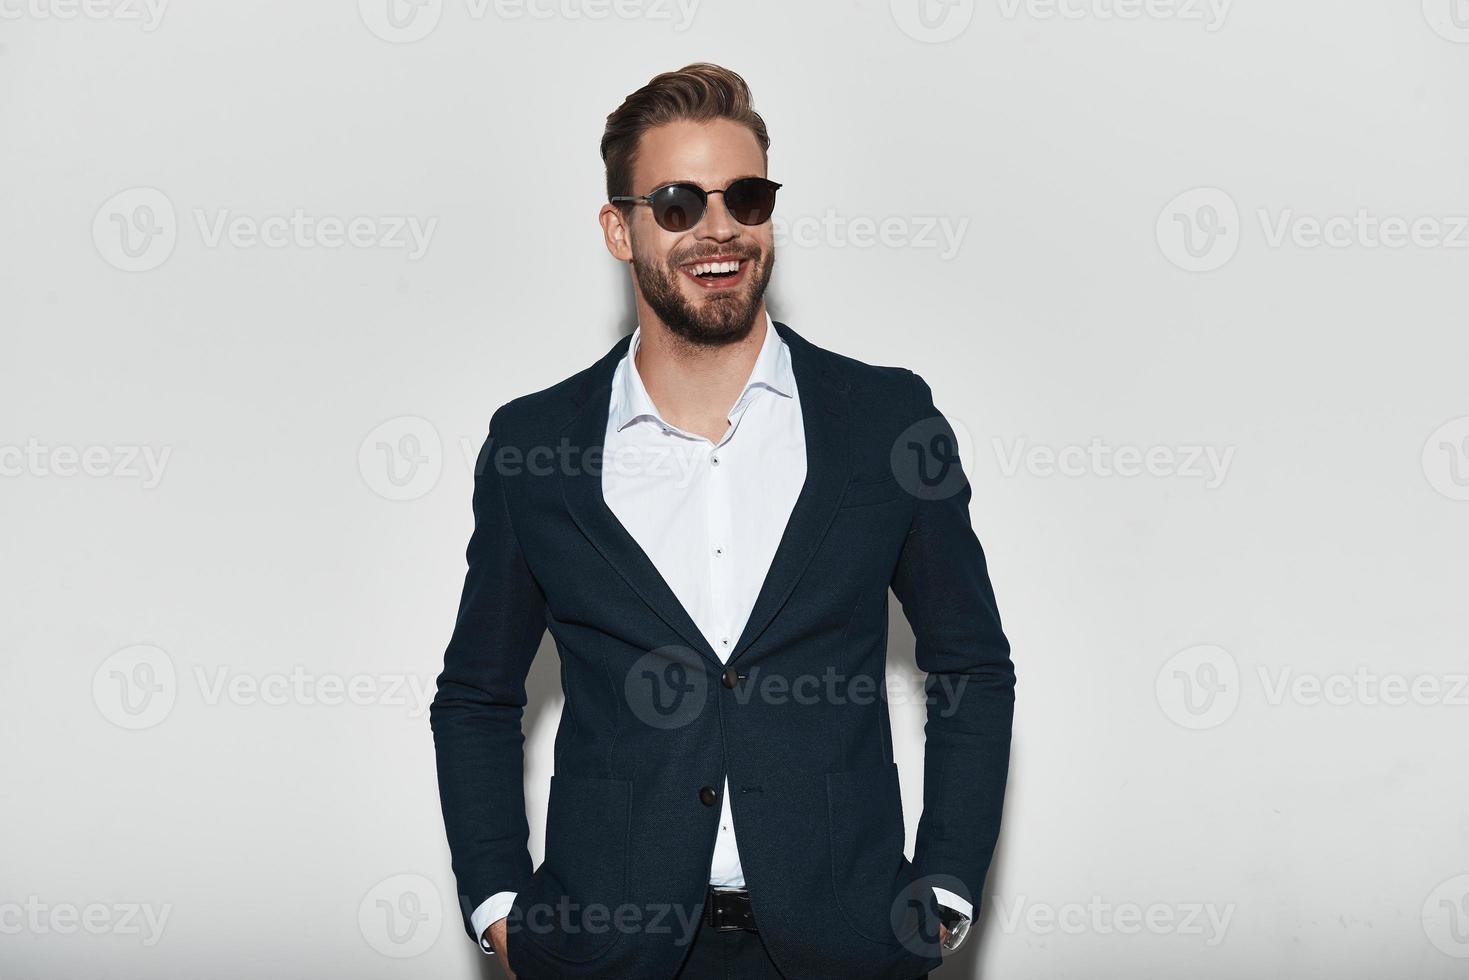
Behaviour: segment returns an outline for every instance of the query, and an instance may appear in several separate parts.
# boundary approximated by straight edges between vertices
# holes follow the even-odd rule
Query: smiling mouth
[[[702,288],[714,290],[730,288],[742,282],[746,275],[751,260],[731,256],[700,260],[680,266],[680,270],[684,275]]]

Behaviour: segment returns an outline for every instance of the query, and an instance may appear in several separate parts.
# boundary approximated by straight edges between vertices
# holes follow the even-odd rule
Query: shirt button
[[[711,466],[718,466],[720,461],[718,456],[711,456]]]
[[[707,786],[703,786],[698,792],[699,799],[703,805],[711,807],[717,802],[718,796],[717,792],[713,787]]]
[[[721,547],[716,546],[713,550],[713,554],[716,556],[722,556],[725,550]]]

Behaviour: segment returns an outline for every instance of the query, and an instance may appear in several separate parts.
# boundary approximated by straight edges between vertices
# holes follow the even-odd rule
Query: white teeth
[[[711,273],[732,273],[737,271],[740,265],[739,260],[713,263],[698,263],[692,267],[692,274],[701,275]]]

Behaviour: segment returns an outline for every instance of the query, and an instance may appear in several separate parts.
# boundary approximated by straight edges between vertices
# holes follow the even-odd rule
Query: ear
[[[599,213],[599,220],[604,233],[604,241],[609,252],[619,261],[631,262],[633,255],[630,237],[629,216],[612,203],[605,203]]]

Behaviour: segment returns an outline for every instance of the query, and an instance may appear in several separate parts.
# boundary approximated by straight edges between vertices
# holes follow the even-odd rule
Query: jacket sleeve
[[[956,878],[979,916],[979,901],[998,835],[1007,778],[1016,678],[981,546],[972,529],[969,512],[971,489],[956,455],[952,428],[934,406],[930,386],[914,374],[914,422],[908,431],[920,445],[911,465],[955,469],[928,488],[920,484],[916,473],[898,473],[899,479],[918,496],[915,515],[890,583],[916,636],[916,665],[926,673],[925,777],[923,807],[912,861],[920,876],[935,876],[953,891]]]
[[[478,942],[469,919],[475,908],[495,893],[521,891],[532,872],[523,789],[524,754],[521,721],[526,699],[525,680],[545,629],[545,601],[525,562],[509,518],[503,476],[494,465],[502,412],[497,411],[477,463],[473,496],[474,528],[467,550],[468,567],[454,627],[430,712],[435,747],[440,798],[465,929]]]

